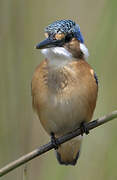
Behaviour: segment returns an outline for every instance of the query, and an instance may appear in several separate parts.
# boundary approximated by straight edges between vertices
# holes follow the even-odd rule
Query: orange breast
[[[95,108],[98,88],[94,76],[94,71],[87,62],[83,60],[73,61],[66,65],[62,67],[57,68],[49,66],[48,60],[45,60],[37,67],[34,73],[32,81],[32,94],[33,106],[38,115],[43,126],[48,133],[54,132],[57,135],[62,135],[70,131],[77,129],[82,121],[90,121],[92,117]]]

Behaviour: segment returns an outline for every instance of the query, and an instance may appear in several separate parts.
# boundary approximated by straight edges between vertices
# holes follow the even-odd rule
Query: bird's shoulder
[[[76,61],[72,61],[69,65],[69,66],[73,71],[74,72],[76,73],[78,77],[82,79],[85,78],[85,81],[92,79],[94,82],[95,80],[95,82],[98,87],[98,78],[95,71],[94,70],[91,66],[92,65],[89,65],[87,61],[82,60],[78,60]]]
[[[35,92],[36,91],[37,91],[39,87],[40,89],[40,85],[43,89],[42,85],[43,87],[43,83],[40,82],[42,82],[42,78],[43,80],[45,76],[46,78],[47,71],[47,67],[48,69],[47,64],[48,64],[46,59],[44,60],[36,67],[32,77],[31,86],[32,96]]]

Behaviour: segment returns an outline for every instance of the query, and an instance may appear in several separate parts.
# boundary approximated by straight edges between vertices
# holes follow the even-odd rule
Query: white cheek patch
[[[50,60],[55,60],[53,61],[58,60],[60,60],[58,61],[63,60],[69,60],[73,58],[72,54],[66,49],[63,47],[51,47],[53,48],[49,48],[43,49],[41,50],[42,54],[44,54],[45,57]],[[88,49],[87,48],[84,44],[80,43],[80,48],[84,55],[84,58],[87,59],[89,55]]]
[[[80,48],[84,55],[85,59],[87,59],[89,55],[88,49],[87,48],[84,44],[80,43]]]

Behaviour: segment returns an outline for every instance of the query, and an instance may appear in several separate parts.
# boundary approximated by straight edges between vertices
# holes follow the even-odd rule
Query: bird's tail
[[[67,165],[75,165],[79,157],[80,153],[80,149],[82,140],[82,136],[80,136],[75,138],[74,138],[67,142],[59,146],[60,147],[56,150],[56,154],[57,160],[58,160],[60,164]]]

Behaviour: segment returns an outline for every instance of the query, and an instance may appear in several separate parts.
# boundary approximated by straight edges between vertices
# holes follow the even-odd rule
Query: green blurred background
[[[117,0],[78,0],[67,0],[61,1],[53,0],[49,1],[45,0],[0,0],[0,80],[0,160],[0,167],[1,167],[27,153],[45,143],[48,142],[49,138],[46,134],[33,112],[31,102],[31,90],[30,86],[32,75],[36,66],[38,65],[43,58],[40,51],[34,49],[34,45],[44,38],[43,31],[44,27],[56,20],[61,19],[74,19],[80,26],[90,53],[89,62],[96,71],[99,79],[99,92],[97,105],[93,119],[108,113],[117,108],[117,27]],[[75,167],[60,166],[55,158],[54,151],[51,151],[33,160],[26,164],[27,170],[26,175],[23,175],[25,166],[20,167],[1,178],[1,180],[51,180],[69,180],[73,179],[84,180],[105,180],[117,180],[117,174],[117,121],[115,120],[107,124],[92,131],[88,136],[84,138],[80,159]]]

